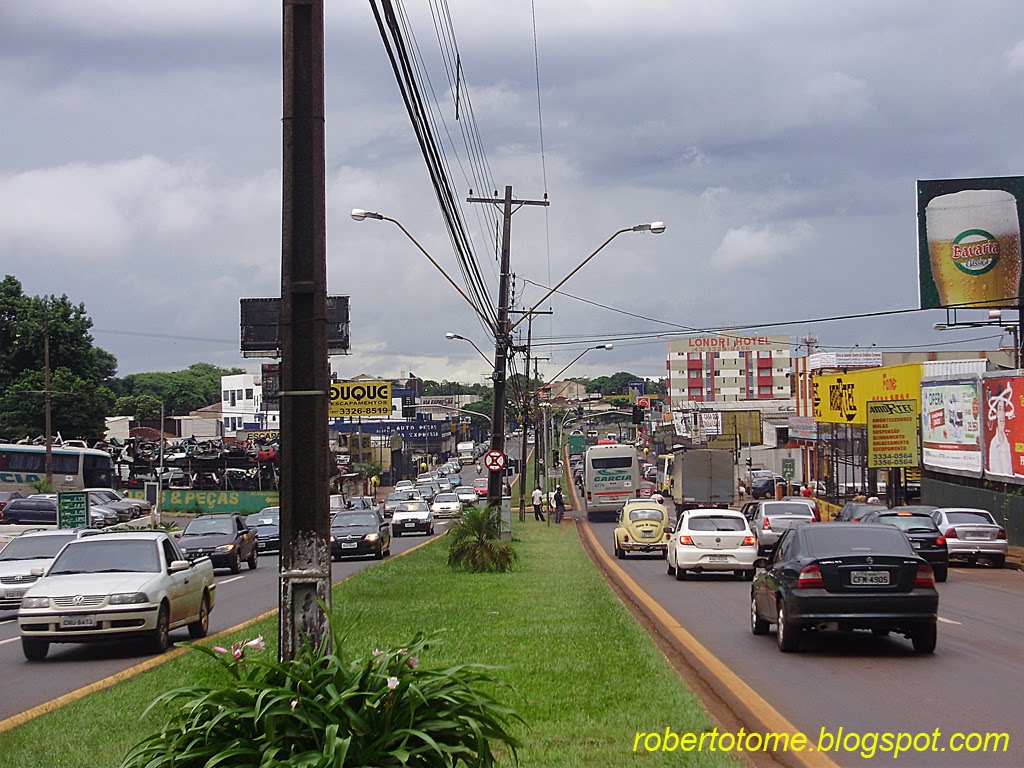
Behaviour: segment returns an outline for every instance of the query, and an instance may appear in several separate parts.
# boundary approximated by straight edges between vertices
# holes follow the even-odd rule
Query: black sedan
[[[344,556],[372,556],[379,560],[390,555],[391,531],[390,525],[377,510],[355,510],[339,512],[332,517],[330,534],[332,559],[337,560]]]
[[[206,556],[210,558],[215,568],[228,568],[234,573],[240,572],[244,560],[251,570],[257,568],[258,548],[258,541],[255,529],[247,526],[245,520],[240,514],[222,514],[202,515],[193,519],[184,530],[179,540],[179,546],[186,557],[191,560]]]
[[[280,524],[279,507],[266,507],[258,513],[248,515],[245,520],[246,525],[251,528],[255,528],[260,552],[280,551]]]
[[[936,582],[946,582],[948,574],[948,547],[944,536],[931,516],[935,508],[917,507],[898,507],[890,509],[882,509],[874,511],[861,518],[862,523],[877,523],[893,525],[901,529],[906,534],[917,554],[929,562],[933,569]]]
[[[784,652],[798,651],[803,632],[865,630],[881,635],[896,632],[908,637],[917,653],[932,653],[935,647],[938,599],[932,567],[915,552],[906,536],[892,525],[823,523],[793,527],[784,532],[770,558],[754,562],[759,568],[752,584],[750,614],[752,632],[756,635],[769,634],[770,625],[775,623],[778,648]]]

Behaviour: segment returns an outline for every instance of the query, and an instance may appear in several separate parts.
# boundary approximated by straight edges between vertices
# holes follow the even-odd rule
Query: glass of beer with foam
[[[938,292],[940,305],[1016,306],[1021,276],[1020,230],[1015,196],[1003,190],[966,190],[935,197],[925,206],[926,228],[932,276]]]

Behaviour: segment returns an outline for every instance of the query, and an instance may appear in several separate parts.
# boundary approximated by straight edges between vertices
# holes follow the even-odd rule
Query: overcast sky
[[[550,195],[551,208],[524,207],[512,219],[512,263],[519,300],[531,304],[554,283],[620,227],[663,219],[666,234],[622,234],[564,287],[587,300],[694,329],[765,323],[759,334],[815,334],[824,348],[935,346],[996,347],[983,330],[935,332],[943,312],[775,328],[769,323],[917,306],[915,183],[916,179],[1024,174],[1024,10],[1018,0],[786,1],[536,0],[536,17],[546,166],[541,163],[531,8],[528,0],[448,0],[474,113],[495,184],[531,200]],[[30,294],[65,294],[89,310],[98,344],[118,357],[120,373],[177,369],[199,361],[246,366],[238,351],[238,298],[280,295],[281,5],[253,0],[52,0],[0,3],[0,272],[16,275]],[[367,1],[326,0],[327,220],[329,291],[352,295],[352,356],[332,359],[337,372],[479,381],[488,368],[468,344],[443,338],[448,330],[468,336],[487,352],[487,341],[471,310],[396,227],[383,221],[352,222],[351,208],[377,210],[399,219],[454,276],[459,274],[423,161]],[[590,336],[593,344],[633,332],[667,330],[661,325],[558,296],[552,318],[534,322],[536,337]],[[646,339],[587,354],[568,374],[593,375],[624,370],[651,377],[664,376],[665,342]],[[405,1],[448,130],[459,134],[427,2]],[[472,206],[464,206],[485,279],[498,294],[494,247]],[[578,344],[541,349],[543,374],[552,376],[584,347]],[[457,196],[464,200],[470,188],[448,144]]]

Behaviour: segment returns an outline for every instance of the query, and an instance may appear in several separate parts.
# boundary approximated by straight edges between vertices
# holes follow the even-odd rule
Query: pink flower
[[[231,653],[233,657],[236,661],[240,660],[244,658],[244,648],[240,646],[236,647],[239,644],[233,644]]]
[[[383,654],[383,651],[379,649],[374,649],[372,652],[373,657],[378,657]]]
[[[225,648],[220,646],[213,646],[212,649],[215,653],[225,654],[229,653],[228,649]]]
[[[264,650],[266,646],[264,640],[262,636],[258,636],[258,637],[245,643],[245,646],[257,650]]]
[[[399,678],[392,676],[387,677],[387,685],[389,690],[394,690],[398,687],[399,683]]]
[[[418,657],[414,656],[410,656],[407,660],[410,667],[414,669],[418,667],[419,663]]]
[[[404,654],[408,652],[408,649],[403,647],[403,648],[398,649],[398,654]]]

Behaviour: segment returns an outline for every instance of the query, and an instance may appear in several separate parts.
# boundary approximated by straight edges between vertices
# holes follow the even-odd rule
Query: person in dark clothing
[[[554,500],[556,512],[556,517],[555,519],[556,523],[560,523],[564,517],[565,511],[565,504],[564,499],[560,485],[557,485],[554,496]]]

